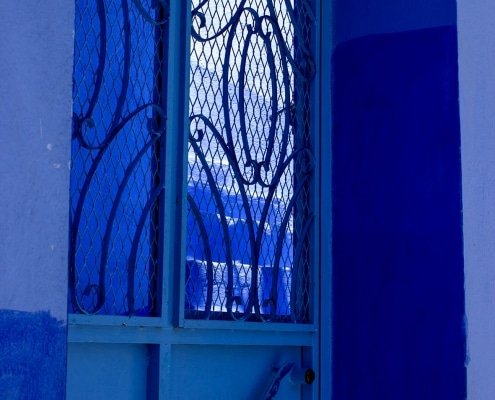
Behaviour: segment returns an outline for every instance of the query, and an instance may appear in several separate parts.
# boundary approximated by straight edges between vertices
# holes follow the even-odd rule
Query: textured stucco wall
[[[0,309],[8,308],[25,311],[48,310],[59,319],[65,319],[66,307],[66,275],[68,232],[68,201],[71,118],[71,81],[73,49],[73,2],[51,0],[43,2],[32,0],[17,1],[3,0],[0,4],[0,115],[0,207],[2,214],[0,234]]]
[[[466,300],[467,342],[467,352],[468,400],[490,400],[495,398],[495,189],[495,3],[491,0],[458,0],[458,11],[459,70],[463,189],[464,249]]]
[[[63,397],[65,374],[65,330],[67,289],[68,213],[71,112],[71,83],[73,48],[73,2],[62,0],[39,1],[35,0],[1,0],[0,6],[0,209],[2,214],[0,229],[0,398],[54,399]]]

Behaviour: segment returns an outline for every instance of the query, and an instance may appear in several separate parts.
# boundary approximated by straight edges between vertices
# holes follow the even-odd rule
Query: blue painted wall
[[[335,17],[333,22],[334,40],[336,44],[342,43],[351,39],[362,37],[366,35],[408,31],[409,30],[417,30],[431,27],[452,25],[456,25],[456,1],[452,0],[333,0],[333,13]]]
[[[65,397],[66,333],[65,322],[56,320],[47,312],[38,312],[34,313],[0,310],[0,398],[12,400],[36,400],[61,399]]]
[[[442,27],[362,37],[340,44],[334,54],[333,194],[334,198],[333,247],[334,274],[333,365],[334,400],[379,399],[450,399],[465,399],[466,385],[465,368],[464,289],[462,238],[459,111],[458,106],[457,47],[455,26]]]
[[[494,211],[495,199],[495,111],[495,23],[495,3],[491,0],[458,0],[459,78],[463,190],[463,222],[467,344],[468,351],[467,370],[467,384],[468,400],[495,400],[495,262],[495,215]]]
[[[1,212],[0,229],[0,399],[17,400],[57,400],[65,398],[67,289],[67,260],[68,248],[70,141],[72,104],[71,100],[73,45],[73,1],[48,0],[41,3],[36,0],[1,0],[0,5],[0,147],[0,208]]]

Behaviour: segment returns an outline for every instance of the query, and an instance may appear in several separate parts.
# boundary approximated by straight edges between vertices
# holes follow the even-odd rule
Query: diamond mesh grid
[[[74,69],[73,76],[73,128],[70,201],[71,218],[69,274],[69,311],[75,313],[123,315],[152,315],[156,312],[157,282],[159,200],[163,187],[160,171],[160,141],[164,128],[164,97],[161,89],[165,67],[164,50],[167,10],[164,1],[146,0],[76,0]]]
[[[310,206],[313,159],[310,149],[310,87],[315,71],[311,50],[313,18],[309,1],[304,0],[193,0],[190,81],[190,121],[186,249],[187,253],[185,302],[186,318],[307,322],[311,320],[310,261],[310,240],[313,217]]]

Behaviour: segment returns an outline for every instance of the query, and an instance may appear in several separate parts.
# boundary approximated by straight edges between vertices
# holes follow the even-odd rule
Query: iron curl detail
[[[190,121],[188,191],[188,212],[192,222],[188,226],[188,257],[205,263],[204,293],[185,301],[191,308],[185,311],[188,318],[212,318],[241,320],[305,322],[308,317],[308,300],[299,288],[309,283],[308,249],[314,218],[310,205],[314,163],[311,141],[311,127],[310,90],[316,71],[312,48],[311,30],[314,24],[314,15],[308,1],[272,0],[242,0],[228,7],[220,0],[200,0],[192,8]],[[202,243],[203,250],[197,248],[198,241]],[[217,291],[225,294],[212,297]]]
[[[152,17],[151,12],[147,11],[140,0],[131,0],[144,19],[152,25],[157,26],[163,25],[168,22],[169,18],[169,0],[154,0],[153,4],[155,4],[153,8],[157,8],[161,7],[163,11],[161,16],[157,19]]]
[[[165,107],[160,78],[164,73],[164,52],[158,51],[165,43],[169,9],[167,0],[98,0],[91,2],[77,0],[76,7],[75,53],[73,96],[74,104],[72,131],[71,195],[69,271],[70,312],[87,314],[150,315],[153,311],[156,293],[157,244],[159,204],[163,191],[159,154],[166,121]]]

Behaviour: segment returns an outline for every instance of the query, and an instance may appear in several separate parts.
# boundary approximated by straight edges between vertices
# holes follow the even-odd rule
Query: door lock
[[[274,375],[271,380],[269,385],[262,398],[264,400],[271,400],[275,397],[279,390],[281,382],[286,376],[289,376],[289,381],[293,384],[312,384],[314,381],[316,376],[315,371],[311,368],[296,368],[294,362],[286,362],[277,368],[274,368]]]

